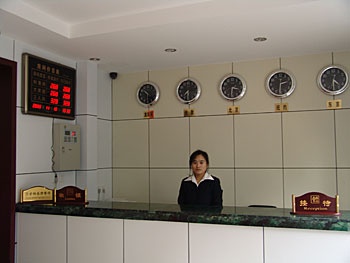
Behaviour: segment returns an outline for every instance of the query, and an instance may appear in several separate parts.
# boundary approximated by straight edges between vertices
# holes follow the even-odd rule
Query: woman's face
[[[195,158],[191,164],[191,168],[195,177],[200,177],[204,176],[205,172],[207,171],[208,165],[203,155],[199,155],[195,157]]]

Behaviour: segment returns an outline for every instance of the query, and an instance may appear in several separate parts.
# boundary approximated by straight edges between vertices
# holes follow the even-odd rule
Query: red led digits
[[[66,114],[70,114],[71,113],[71,109],[67,108],[62,108],[62,113]]]
[[[51,90],[50,92],[50,96],[53,97],[58,97],[59,96],[59,92],[57,91],[55,91]]]
[[[59,85],[55,83],[51,83],[50,85],[50,89],[57,90],[58,90],[59,86]]]
[[[32,106],[33,109],[41,109],[42,107],[42,105],[37,103],[33,103]]]
[[[50,101],[51,104],[57,105],[59,102],[59,100],[55,98],[51,98]]]
[[[64,93],[62,97],[62,98],[66,100],[70,100],[71,97],[70,94]]]
[[[63,87],[63,92],[66,93],[70,93],[71,89],[70,87],[66,86]]]
[[[71,88],[67,86],[63,86],[63,90],[62,88],[63,93],[62,97],[63,101],[63,104],[61,104],[65,107],[70,107],[71,105],[71,100],[70,102],[71,96],[70,91],[71,93]],[[66,114],[70,114],[71,113],[71,109],[69,108],[62,108],[62,113]]]

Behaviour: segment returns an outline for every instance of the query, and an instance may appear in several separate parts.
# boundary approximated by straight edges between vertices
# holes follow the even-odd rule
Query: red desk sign
[[[337,194],[334,198],[318,192],[310,192],[303,195],[296,197],[293,193],[292,198],[293,210],[290,214],[303,215],[340,215],[339,208],[339,197]]]
[[[83,205],[88,204],[87,197],[87,189],[83,190],[77,187],[73,186],[67,186],[55,191],[56,192],[56,197],[55,204],[59,204],[78,205]]]

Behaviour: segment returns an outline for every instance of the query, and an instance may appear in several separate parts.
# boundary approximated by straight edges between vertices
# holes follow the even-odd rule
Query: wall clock
[[[244,79],[240,76],[236,74],[231,74],[229,75],[224,77],[221,82],[219,88],[220,93],[225,99],[230,100],[236,100],[241,99],[244,95],[246,91],[246,83]]]
[[[145,82],[141,83],[137,91],[137,99],[140,104],[144,106],[148,106],[153,105],[158,101],[160,95],[159,88],[155,83],[147,81],[148,82]]]
[[[181,80],[176,89],[176,94],[178,98],[181,102],[186,104],[190,104],[196,101],[200,96],[201,92],[201,88],[198,82],[195,80],[191,78],[186,78],[182,80]]]
[[[266,90],[272,95],[276,97],[284,98],[290,96],[293,92],[295,90],[296,84],[295,78],[292,73],[287,71],[288,70],[277,70],[275,71],[269,75],[266,81]]]
[[[328,66],[322,69],[319,73],[317,79],[317,83],[320,89],[325,93],[329,95],[337,95],[342,93],[347,89],[349,81],[348,74],[344,68],[340,66],[332,65],[333,66]]]

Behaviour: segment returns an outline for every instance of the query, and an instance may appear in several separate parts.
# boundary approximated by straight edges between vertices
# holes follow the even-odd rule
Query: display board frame
[[[76,69],[27,53],[23,53],[22,56],[22,111],[24,114],[28,114],[72,120],[75,119],[76,97]]]

